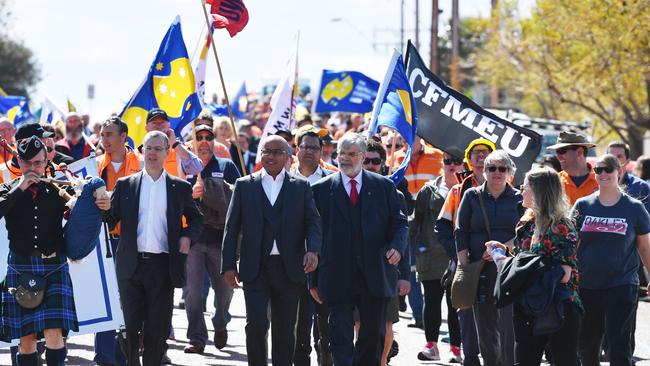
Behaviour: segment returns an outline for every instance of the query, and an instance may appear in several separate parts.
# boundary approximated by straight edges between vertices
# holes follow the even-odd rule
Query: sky
[[[92,122],[102,120],[113,112],[120,112],[145,77],[166,31],[176,15],[180,15],[184,39],[191,59],[194,53],[205,24],[200,0],[121,0],[99,1],[65,0],[9,0],[9,6],[13,13],[8,31],[13,38],[21,41],[33,51],[41,67],[41,80],[30,97],[33,110],[47,96],[63,108],[68,98],[83,112],[90,113]],[[299,62],[300,79],[309,82],[313,89],[317,87],[322,69],[360,71],[377,80],[382,80],[393,47],[400,47],[400,0],[245,0],[249,15],[249,22],[245,29],[232,39],[225,30],[217,30],[215,40],[228,95],[232,98],[244,80],[249,92],[259,90],[262,86],[278,80],[285,67],[296,33],[300,31]],[[428,61],[431,20],[431,1],[419,1],[421,55]],[[489,16],[490,0],[460,0],[460,16]],[[206,97],[214,93],[223,96],[215,62],[210,54],[206,79]],[[405,38],[415,39],[415,0],[404,0]],[[448,23],[451,13],[451,0],[440,0],[441,16],[440,29]],[[529,12],[534,0],[520,0],[521,13]],[[88,84],[95,86],[94,100],[87,99]]]

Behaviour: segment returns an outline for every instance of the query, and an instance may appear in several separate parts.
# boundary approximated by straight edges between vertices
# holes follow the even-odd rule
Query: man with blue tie
[[[385,177],[362,169],[368,142],[358,133],[347,133],[338,141],[338,152],[340,173],[328,175],[312,186],[315,202],[321,216],[323,235],[320,264],[317,272],[311,278],[311,294],[318,303],[324,302],[329,306],[330,348],[335,365],[345,366],[358,365],[371,366],[380,365],[385,333],[385,307],[390,298],[397,296],[397,266],[405,249],[408,227],[406,216],[401,210],[398,194],[392,182]],[[360,318],[360,327],[357,343],[353,345],[353,308],[358,307]]]

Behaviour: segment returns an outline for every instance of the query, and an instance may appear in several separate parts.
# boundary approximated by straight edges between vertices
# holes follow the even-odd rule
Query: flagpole
[[[204,15],[206,24],[208,28],[208,32],[209,38],[217,66],[218,71],[221,84],[225,99],[229,117],[230,125],[233,135],[234,141],[232,142],[236,147],[238,155],[242,170],[242,175],[247,175],[246,168],[243,158],[242,152],[238,142],[236,130],[234,122],[234,118],[227,93],[223,76],[213,36],[211,32],[211,26],[207,11],[205,7],[204,0],[200,0]]]

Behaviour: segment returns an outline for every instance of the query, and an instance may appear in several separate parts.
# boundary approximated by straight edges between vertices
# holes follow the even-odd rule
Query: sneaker
[[[440,360],[440,355],[436,343],[432,342],[427,342],[422,351],[418,353],[418,359],[422,361],[435,361]]]
[[[410,323],[406,326],[409,328],[415,328],[424,329],[424,325],[422,320],[416,320],[412,323]]]
[[[395,357],[399,352],[399,347],[398,343],[394,340],[393,340],[387,356],[387,363],[389,362],[391,358]]]
[[[457,363],[462,364],[463,360],[461,354],[461,348],[457,346],[450,346],[450,352],[452,355],[448,362],[451,363]]]

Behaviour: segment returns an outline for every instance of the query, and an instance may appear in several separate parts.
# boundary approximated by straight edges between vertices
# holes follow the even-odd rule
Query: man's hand
[[[192,195],[193,199],[201,199],[203,195],[203,185],[197,178],[197,181],[193,187]]]
[[[110,209],[111,205],[111,201],[108,195],[99,195],[95,200],[96,205],[100,210],[107,211]]]
[[[190,249],[191,240],[189,237],[185,236],[179,238],[179,252],[183,254],[188,254]]]
[[[174,130],[170,128],[169,128],[164,131],[164,132],[167,136],[169,141],[170,147],[177,140],[176,137]]]
[[[312,252],[306,252],[303,259],[304,272],[307,273],[313,272],[317,267],[318,265],[318,256],[316,253]]]
[[[401,259],[401,255],[398,250],[393,249],[391,249],[387,251],[386,256],[387,259],[389,264],[394,265],[398,264]]]
[[[317,286],[315,287],[310,289],[310,293],[313,299],[319,304],[323,304],[323,302],[320,297]]]
[[[411,289],[411,285],[410,281],[400,279],[400,280],[397,281],[397,287],[399,294],[399,296],[403,296],[407,295],[410,291]]]
[[[239,280],[238,274],[236,270],[229,270],[224,272],[224,279],[225,281],[231,288],[236,289],[241,287]]]
[[[38,184],[40,180],[40,178],[36,173],[32,172],[27,172],[20,177],[19,183],[19,187],[22,191],[26,191],[32,184]]]

